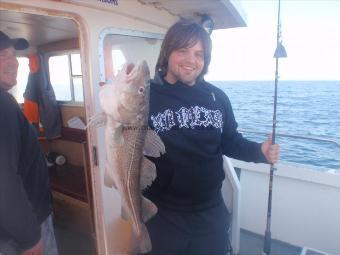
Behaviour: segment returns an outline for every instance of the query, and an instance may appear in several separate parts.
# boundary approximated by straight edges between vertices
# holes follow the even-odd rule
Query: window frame
[[[127,36],[144,38],[149,39],[155,39],[164,40],[164,34],[157,33],[145,32],[134,30],[126,29],[122,29],[110,27],[107,27],[102,30],[99,36],[98,50],[99,56],[98,54],[99,60],[99,70],[100,82],[106,82],[105,67],[104,46],[104,41],[106,36],[109,35],[116,35]]]
[[[55,51],[49,52],[45,54],[45,59],[48,66],[48,71],[49,81],[50,79],[50,72],[49,59],[52,57],[67,55],[68,58],[69,70],[70,87],[71,93],[71,100],[68,101],[55,99],[59,105],[80,106],[84,106],[85,104],[84,88],[83,77],[83,70],[80,50],[63,50],[61,51]],[[80,78],[82,79],[83,93],[83,101],[75,101],[74,87],[73,80],[75,78]],[[71,55],[73,54],[79,54],[80,56],[81,70],[82,74],[80,75],[73,75],[72,72],[72,64]],[[52,82],[51,85],[53,87]]]

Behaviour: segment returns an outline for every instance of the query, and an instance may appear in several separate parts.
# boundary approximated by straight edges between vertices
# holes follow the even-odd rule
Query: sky
[[[282,40],[287,52],[288,57],[279,60],[279,75],[281,80],[340,80],[340,0],[281,0],[281,22]],[[275,60],[273,56],[276,46],[276,34],[278,1],[270,0],[240,0],[241,4],[247,16],[247,27],[217,30],[212,33],[213,46],[212,59],[206,79],[211,81],[216,80],[273,80],[275,76]]]

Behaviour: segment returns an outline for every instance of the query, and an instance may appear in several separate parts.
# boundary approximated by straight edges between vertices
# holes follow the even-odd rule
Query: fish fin
[[[109,164],[108,161],[106,164],[104,176],[104,185],[110,188],[115,187],[113,188],[117,189],[117,187],[114,180],[114,175],[113,171],[109,166],[108,168]]]
[[[149,233],[144,223],[141,223],[139,224],[140,228],[140,232],[138,233],[135,226],[133,226],[132,231],[132,244],[134,248],[134,252],[138,254],[143,253],[141,254],[149,252],[153,249],[152,248],[151,240],[149,234]]]
[[[154,157],[160,157],[162,153],[163,155],[165,152],[165,147],[161,139],[156,132],[152,130],[149,128],[146,135],[145,144],[143,150],[144,155]]]
[[[100,127],[105,126],[107,121],[107,115],[103,112],[99,113],[98,113],[91,117],[89,122],[88,123],[85,128],[86,129],[91,126],[98,127],[96,128]]]
[[[142,216],[143,222],[147,222],[150,219],[158,212],[158,208],[157,207],[153,202],[146,198],[142,196]]]
[[[143,190],[152,184],[156,177],[156,168],[155,164],[148,159],[144,157],[142,159],[142,165],[140,179],[140,189]]]
[[[124,139],[123,132],[123,125],[118,123],[117,122],[117,126],[116,126],[113,131],[113,135],[112,140],[113,138],[113,143],[116,145],[123,145],[125,141]]]
[[[124,205],[123,204],[122,202],[121,211],[121,218],[125,220],[129,220],[130,219],[130,215],[128,211]]]

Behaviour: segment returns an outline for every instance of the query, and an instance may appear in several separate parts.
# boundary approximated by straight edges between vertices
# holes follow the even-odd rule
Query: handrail
[[[277,133],[276,131],[276,135],[279,136],[289,137],[303,139],[309,140],[313,140],[325,142],[331,143],[335,145],[339,148],[340,148],[340,144],[338,141],[331,139],[323,138],[312,136],[294,135],[281,133]],[[269,132],[259,131],[254,130],[250,129],[239,129],[240,132],[245,132],[261,134],[269,134]]]

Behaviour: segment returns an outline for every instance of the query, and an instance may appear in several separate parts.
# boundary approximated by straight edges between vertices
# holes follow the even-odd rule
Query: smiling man
[[[15,86],[17,82],[16,80],[17,78],[18,62],[15,55],[15,49],[24,49],[28,47],[28,43],[25,39],[20,39],[10,40],[7,35],[0,31],[0,85],[3,89],[8,90]]]
[[[270,139],[261,144],[246,140],[237,130],[237,126],[229,99],[221,90],[204,81],[204,76],[207,72],[211,57],[211,40],[209,34],[198,24],[188,21],[179,21],[170,28],[166,34],[163,42],[156,67],[156,76],[151,82],[149,124],[160,136],[165,145],[166,153],[159,158],[153,160],[157,168],[157,177],[151,186],[146,190],[144,195],[155,203],[159,209],[157,215],[146,224],[150,233],[153,249],[150,255],[219,255],[226,254],[230,248],[228,244],[229,214],[222,197],[221,190],[224,175],[222,155],[253,162],[277,162],[279,151],[278,145],[271,145]]]
[[[16,50],[25,50],[28,46],[28,42],[24,39],[11,39],[4,33],[0,31],[0,255],[58,255],[53,229],[51,213],[52,212],[48,173],[45,158],[42,154],[35,130],[26,119],[15,100],[8,92],[17,82],[16,78],[18,67],[18,62],[16,56]]]
[[[204,66],[204,53],[203,46],[201,41],[197,41],[192,47],[182,48],[174,50],[170,55],[168,61],[168,67],[166,75],[165,80],[172,84],[178,81],[180,81],[192,87],[196,82],[197,77],[201,74]]]

